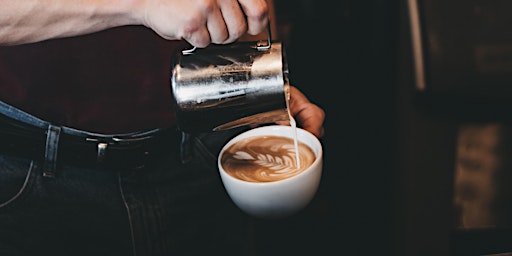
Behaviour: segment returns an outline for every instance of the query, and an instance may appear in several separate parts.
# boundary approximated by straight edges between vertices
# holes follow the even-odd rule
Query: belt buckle
[[[116,136],[110,137],[87,137],[85,141],[97,143],[97,151],[96,160],[97,164],[101,164],[105,163],[105,160],[108,154],[107,153],[109,146],[114,145],[128,145],[147,140],[153,138],[150,134],[145,136],[135,137],[120,137]],[[136,166],[136,168],[141,168],[144,164],[141,166]],[[145,154],[149,154],[146,151]]]

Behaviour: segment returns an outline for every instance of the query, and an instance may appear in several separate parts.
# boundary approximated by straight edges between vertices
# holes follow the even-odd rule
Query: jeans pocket
[[[6,210],[14,207],[24,198],[31,186],[35,177],[33,174],[33,162],[29,160],[4,155],[0,155],[0,211]]]

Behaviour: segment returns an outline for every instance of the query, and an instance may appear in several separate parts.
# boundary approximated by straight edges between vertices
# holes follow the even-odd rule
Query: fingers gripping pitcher
[[[185,132],[192,133],[223,130],[247,125],[262,124],[290,120],[288,105],[289,95],[288,68],[282,44],[278,42],[273,42],[270,38],[270,30],[268,30],[268,42],[239,42],[228,45],[212,45],[206,48],[196,49],[196,48],[178,53],[177,60],[172,66],[172,73],[171,84],[179,129]]]

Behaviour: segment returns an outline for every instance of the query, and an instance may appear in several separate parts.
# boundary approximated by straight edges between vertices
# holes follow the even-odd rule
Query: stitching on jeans
[[[130,208],[126,200],[125,195],[122,184],[122,179],[121,174],[122,173],[118,172],[118,185],[122,200],[126,210],[129,223],[131,240],[132,244],[132,248],[133,254],[135,256],[137,255],[134,230],[133,226],[133,222],[130,210]]]
[[[34,163],[32,160],[30,163],[29,169],[26,176],[22,186],[17,193],[17,194],[12,197],[12,198],[1,204],[0,203],[0,208],[6,207],[6,206],[10,204],[14,201],[18,199],[25,191],[27,187],[29,182],[32,175],[32,171],[34,167]]]

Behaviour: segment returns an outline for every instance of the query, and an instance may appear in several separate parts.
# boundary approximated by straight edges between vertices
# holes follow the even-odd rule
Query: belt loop
[[[180,149],[179,151],[181,163],[185,164],[189,162],[192,158],[192,154],[191,135],[185,132],[181,131],[180,145]]]
[[[48,128],[47,133],[45,151],[45,158],[43,168],[43,176],[46,177],[50,177],[50,178],[54,177],[57,169],[57,164],[58,144],[60,136],[61,127],[50,125]]]

